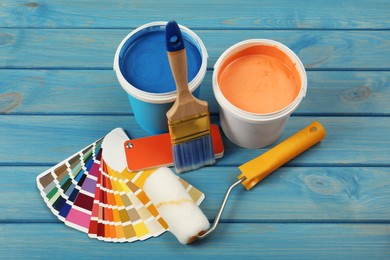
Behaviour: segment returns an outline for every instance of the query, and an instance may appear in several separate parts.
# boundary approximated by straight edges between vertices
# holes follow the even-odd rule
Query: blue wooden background
[[[185,258],[295,258],[390,259],[390,2],[386,0],[263,1],[203,0],[199,1],[63,0],[0,0],[0,259],[37,258]],[[236,42],[250,38],[265,38],[277,40],[290,47],[302,59],[308,74],[308,95],[290,119],[281,141],[313,120],[323,122],[328,134],[323,142],[275,172],[251,191],[236,188],[232,194],[217,231],[207,240],[188,246],[180,245],[170,233],[142,242],[118,244],[100,242],[64,225],[53,216],[41,198],[34,182],[37,175],[117,127],[124,127],[131,139],[147,135],[136,123],[127,99],[112,70],[113,56],[120,41],[132,30],[146,22],[175,20],[195,31],[205,43],[210,56],[205,80],[201,88],[201,98],[210,102],[213,123],[219,122],[217,105],[212,93],[211,78],[214,62],[224,50]],[[206,201],[200,206],[209,219],[213,220],[225,191],[239,173],[236,167],[269,149],[248,150],[235,146],[224,137],[225,155],[215,166],[188,173],[182,177],[206,193]]]

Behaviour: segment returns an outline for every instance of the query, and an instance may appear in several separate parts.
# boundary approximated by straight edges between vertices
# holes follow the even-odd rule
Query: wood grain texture
[[[226,0],[222,2],[202,0],[194,2],[177,0],[171,1],[137,1],[113,0],[108,2],[103,0],[87,1],[69,1],[65,2],[58,0],[43,1],[3,0],[0,9],[0,24],[4,27],[57,28],[133,28],[147,22],[174,19],[193,27],[220,29],[229,28],[240,29],[244,28],[259,29],[264,28],[269,29],[292,28],[306,29],[310,28],[327,29],[388,29],[390,25],[388,11],[390,7],[388,1],[382,0],[370,1],[370,3],[361,0],[357,1],[349,0],[339,1],[335,0],[310,2],[302,1],[293,2],[286,0],[276,2],[271,0],[259,1],[244,0],[238,3],[234,0]]]
[[[301,59],[306,69],[327,70],[358,70],[389,70],[388,58],[390,54],[390,31],[372,31],[296,30],[194,30],[203,41],[209,54],[208,67],[212,68],[219,56],[232,45],[242,40],[254,38],[263,38],[276,40],[290,47]],[[0,68],[20,68],[81,69],[112,69],[114,56],[116,50],[121,41],[131,30],[121,29],[115,30],[109,29],[2,29],[0,36]]]
[[[6,165],[43,164],[54,163],[59,161],[79,150],[106,134],[116,127],[123,127],[131,139],[149,135],[139,127],[132,116],[12,116],[2,115],[0,119],[0,164]],[[296,158],[290,165],[359,165],[388,166],[390,155],[390,139],[386,137],[390,130],[390,118],[386,117],[291,117],[281,137],[274,145],[290,136],[314,120],[320,121],[324,126],[327,132],[327,136],[324,141],[307,152]],[[224,157],[216,162],[219,166],[237,166],[257,156],[272,146],[256,150],[240,148],[232,143],[223,135],[225,150]],[[212,122],[218,123],[217,118],[212,117]]]
[[[43,114],[47,115],[66,114],[112,114],[116,115],[133,114],[129,104],[126,93],[119,84],[114,71],[110,70],[0,70],[0,114]],[[308,88],[306,97],[293,115],[390,115],[390,71],[308,71]],[[212,91],[212,71],[208,70],[200,88],[200,99],[208,101],[211,114],[218,115],[218,105]]]
[[[47,259],[54,255],[64,259],[75,258],[126,258],[131,257],[171,259],[175,258],[200,259],[213,259],[217,258],[232,259],[242,258],[249,259],[257,259],[261,258],[274,259],[286,258],[291,259],[308,259],[312,258],[321,259],[387,259],[390,252],[389,241],[390,226],[386,225],[368,224],[313,224],[309,223],[297,224],[256,224],[252,223],[240,224],[231,223],[227,224],[222,224],[216,232],[206,240],[189,246],[177,246],[177,240],[168,232],[158,238],[152,238],[145,241],[131,244],[122,244],[106,243],[93,239],[89,239],[85,234],[78,232],[63,225],[53,224],[35,223],[37,224],[12,224],[0,225],[1,234],[0,241],[0,253],[5,259],[12,258],[32,258]],[[237,240],[245,246],[237,247]],[[35,239],[43,236],[45,240]],[[259,241],[253,244],[252,241]]]
[[[361,167],[333,167],[329,168],[317,167],[283,167],[277,170],[251,190],[247,192],[241,184],[233,190],[221,219],[222,222],[266,223],[281,222],[296,223],[310,222],[323,223],[388,223],[390,212],[390,192],[388,188],[390,184],[390,172],[382,167],[365,168]],[[49,166],[19,167],[3,167],[0,170],[2,178],[0,185],[2,196],[0,203],[0,223],[12,223],[59,222],[47,207],[39,194],[35,179],[40,173],[49,168]],[[208,167],[195,172],[189,172],[180,176],[185,180],[204,192],[207,197],[200,207],[211,222],[220,208],[224,193],[230,185],[234,183],[239,173],[238,167]]]
[[[118,258],[211,259],[390,259],[390,140],[388,136],[390,132],[390,2],[386,0],[273,1],[269,0],[182,1],[74,0],[2,0],[0,6],[0,258],[9,259],[75,259]],[[242,40],[253,38],[275,39],[290,47],[301,59],[308,73],[308,91],[306,97],[289,120],[281,138],[270,147],[254,150],[239,148],[222,135],[226,153],[214,166],[187,173],[180,176],[207,194],[201,208],[211,222],[214,218],[225,191],[237,178],[239,165],[261,154],[314,120],[320,121],[328,132],[325,140],[276,171],[248,192],[241,186],[234,188],[222,217],[222,222],[210,238],[190,246],[181,246],[169,231],[160,237],[137,243],[116,244],[100,242],[62,224],[47,208],[36,187],[35,179],[38,174],[106,134],[115,127],[123,127],[132,139],[149,135],[136,123],[124,90],[120,86],[112,69],[115,50],[122,39],[135,28],[148,22],[173,19],[194,30],[205,43],[209,56],[207,73],[201,88],[201,98],[209,102],[213,123],[219,123],[218,105],[213,94],[211,79],[215,62],[228,47]]]

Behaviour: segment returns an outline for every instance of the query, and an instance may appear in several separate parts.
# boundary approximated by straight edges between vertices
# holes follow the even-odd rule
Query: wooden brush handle
[[[172,121],[184,118],[185,117],[191,116],[208,111],[208,105],[206,101],[201,101],[193,96],[189,89],[188,83],[187,60],[184,42],[179,26],[175,21],[170,21],[166,26],[166,45],[170,67],[175,81],[176,82],[177,94],[176,100],[173,106],[167,113],[168,120]]]
[[[178,25],[175,21],[169,21],[166,26],[166,48],[168,53],[168,57],[170,66],[174,79],[176,83],[177,93],[177,98],[180,99],[184,98],[187,99],[191,99],[192,95],[189,90],[188,83],[187,61],[186,52],[184,41],[181,31]]]
[[[186,100],[180,102],[184,102],[193,99],[191,92],[189,90],[188,83],[187,62],[186,55],[186,51],[187,50],[183,49],[181,50],[172,52],[168,52],[168,57],[170,66],[174,79],[176,83],[177,93],[177,98],[181,100],[182,99]]]

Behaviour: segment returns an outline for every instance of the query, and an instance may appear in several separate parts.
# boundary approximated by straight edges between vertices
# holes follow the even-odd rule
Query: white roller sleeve
[[[149,176],[145,182],[143,189],[149,198],[156,207],[158,211],[169,227],[169,231],[174,234],[179,241],[183,244],[190,243],[197,234],[208,229],[210,225],[208,220],[201,210],[187,193],[177,177],[169,168],[161,167]]]

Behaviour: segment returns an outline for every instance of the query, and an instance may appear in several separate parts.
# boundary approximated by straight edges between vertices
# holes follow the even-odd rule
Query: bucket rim
[[[249,122],[264,121],[271,121],[292,114],[306,95],[307,89],[307,75],[303,63],[293,51],[285,45],[277,41],[269,39],[250,39],[241,41],[233,45],[224,51],[217,60],[215,64],[212,79],[212,86],[215,97],[220,107],[230,112],[234,116]],[[219,88],[218,77],[219,69],[223,62],[231,56],[245,49],[259,45],[263,45],[276,47],[280,49],[296,64],[296,68],[301,78],[301,87],[298,94],[290,104],[280,110],[269,113],[254,113],[243,110],[230,103],[225,97]]]
[[[119,64],[119,56],[123,47],[128,40],[137,33],[148,28],[155,27],[161,27],[161,30],[165,30],[165,27],[168,21],[158,21],[154,22],[147,23],[138,27],[129,33],[121,42],[118,46],[114,58],[113,69],[121,86],[128,94],[142,101],[150,103],[159,104],[168,103],[173,102],[176,98],[176,90],[170,92],[162,93],[152,93],[141,90],[130,84],[124,77],[121,71]],[[181,29],[183,34],[188,36],[191,38],[186,38],[198,47],[202,59],[201,66],[197,74],[188,84],[191,92],[195,91],[200,85],[204,78],[207,70],[207,64],[208,54],[205,46],[203,42],[198,35],[187,27],[179,24],[179,28]]]

